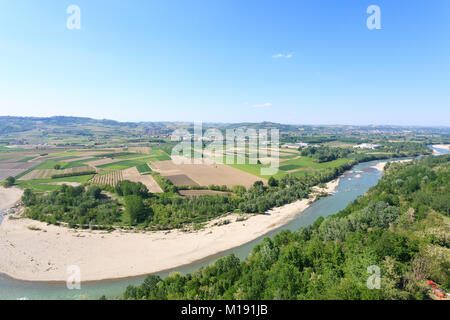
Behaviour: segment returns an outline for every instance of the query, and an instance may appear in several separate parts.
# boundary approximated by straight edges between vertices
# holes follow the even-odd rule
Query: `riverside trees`
[[[448,274],[449,259],[445,252],[450,245],[446,230],[450,224],[448,191],[450,187],[450,155],[436,157],[428,157],[408,163],[394,163],[388,166],[386,173],[376,186],[363,197],[359,198],[338,214],[317,220],[313,225],[302,228],[296,232],[284,231],[256,246],[246,260],[241,262],[233,255],[219,259],[215,263],[184,276],[178,274],[162,279],[151,275],[141,286],[129,286],[123,295],[122,299],[427,299],[427,289],[424,280],[431,279],[447,289],[450,285]],[[366,285],[369,275],[367,271],[370,266],[380,267],[381,286],[379,290],[372,290]]]

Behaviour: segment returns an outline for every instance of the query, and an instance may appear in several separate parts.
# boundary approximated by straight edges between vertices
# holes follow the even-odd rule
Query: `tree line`
[[[388,166],[386,173],[375,187],[371,188],[366,195],[357,199],[338,214],[316,220],[314,224],[294,232],[285,230],[254,247],[251,254],[243,261],[232,255],[221,258],[209,266],[201,268],[187,275],[173,274],[164,279],[151,275],[140,285],[127,287],[121,298],[126,299],[339,299],[428,299],[429,289],[424,281],[431,280],[446,288],[450,286],[449,266],[450,262],[447,252],[450,248],[450,240],[448,236],[450,201],[448,194],[450,187],[450,155],[436,157],[428,157],[408,163],[394,163]],[[368,286],[368,278],[372,274],[367,271],[370,266],[379,268],[381,285],[378,290]]]

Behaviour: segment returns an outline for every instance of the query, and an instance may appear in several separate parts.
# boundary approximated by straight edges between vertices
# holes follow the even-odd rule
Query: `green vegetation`
[[[149,167],[147,163],[143,163],[145,164],[140,164],[136,166],[136,167],[139,172],[139,173],[143,174],[144,173],[148,173],[152,171]]]
[[[152,212],[151,208],[146,207],[142,198],[137,195],[129,195],[125,197],[126,212],[129,218],[130,225],[140,224],[147,221],[148,222],[151,217],[153,212]]]
[[[10,176],[6,178],[2,183],[3,187],[7,188],[13,186],[15,184],[16,180],[14,177]]]
[[[53,179],[45,179],[23,180],[16,180],[16,184],[23,189],[29,189],[34,192],[41,192],[52,191],[60,188],[61,186],[55,183],[81,183],[79,184],[87,183],[91,179],[92,179],[94,175],[85,175],[83,176],[78,176],[61,178]]]
[[[86,170],[88,171],[71,172],[58,174],[54,174],[50,177],[53,179],[63,178],[70,177],[79,176],[92,175],[96,173],[96,171],[94,170]]]
[[[160,187],[165,193],[176,193],[178,190],[178,188],[169,180],[162,176],[158,173],[157,172],[153,172],[152,175],[154,179]]]
[[[27,206],[24,214],[29,218],[54,224],[62,222],[66,222],[72,227],[84,227],[90,224],[105,226],[111,225],[119,221],[122,214],[119,203],[115,200],[109,199],[101,194],[101,189],[97,187],[84,188],[83,186],[75,187],[64,185],[48,194],[40,195],[33,193],[30,189],[26,189],[22,198],[23,203]]]
[[[164,154],[154,154],[156,155],[148,156],[149,155],[142,156],[138,158],[120,161],[102,165],[97,166],[100,168],[113,169],[118,170],[122,170],[141,165],[146,164],[149,162],[156,161],[170,160],[170,156],[169,158],[168,155]]]
[[[320,163],[336,160],[341,158],[345,158],[348,154],[352,152],[351,149],[343,148],[333,148],[324,146],[322,147],[308,147],[302,150],[301,153],[302,156],[309,156],[313,158]]]
[[[448,234],[450,223],[450,199],[447,194],[450,189],[450,155],[437,157],[428,157],[405,164],[391,164],[381,181],[363,197],[358,198],[344,210],[333,216],[317,219],[313,225],[302,228],[296,232],[284,231],[278,234],[272,239],[266,238],[262,244],[255,246],[250,256],[242,262],[233,255],[222,258],[211,265],[184,276],[177,274],[171,275],[163,280],[157,276],[150,276],[139,286],[129,286],[123,294],[122,299],[344,299],[428,299],[428,290],[424,280],[431,279],[446,288],[450,287],[450,245]],[[372,273],[367,271],[370,266],[380,267],[381,283],[380,289],[369,289],[367,282]]]
[[[32,169],[34,170],[53,169],[60,170],[78,167],[86,166],[87,165],[82,163],[84,162],[78,161],[70,162],[66,162],[51,160],[46,160],[48,161],[43,162]]]
[[[20,162],[27,162],[36,158],[36,156],[29,156],[31,157],[26,157],[19,160],[17,161]]]

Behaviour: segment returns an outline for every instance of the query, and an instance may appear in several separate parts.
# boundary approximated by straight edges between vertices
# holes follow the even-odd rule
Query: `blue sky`
[[[442,0],[350,1],[320,0],[271,1],[257,0],[170,0],[146,1],[60,0],[1,0],[0,8],[0,115],[40,116],[69,115],[114,119],[121,121],[194,121],[215,122],[270,121],[299,124],[361,124],[450,125],[450,1]],[[81,30],[70,30],[66,28],[67,8],[72,3],[81,8]],[[381,10],[381,30],[369,30],[366,25],[368,5],[377,4]]]

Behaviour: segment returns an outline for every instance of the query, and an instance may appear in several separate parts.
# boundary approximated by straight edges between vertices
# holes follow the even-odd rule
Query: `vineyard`
[[[118,182],[123,180],[123,175],[121,170],[113,170],[115,171],[111,171],[95,175],[91,180],[91,182],[96,184],[105,185],[115,186]]]

